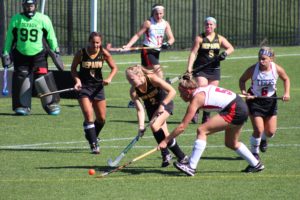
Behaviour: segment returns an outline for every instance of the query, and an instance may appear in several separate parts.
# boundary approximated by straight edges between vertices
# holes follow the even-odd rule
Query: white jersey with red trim
[[[271,62],[271,70],[267,71],[260,71],[259,68],[259,63],[256,64],[252,77],[251,88],[252,93],[256,96],[272,96],[276,91],[276,85],[278,77],[278,75],[276,65],[274,62]]]
[[[150,47],[155,47],[160,46],[162,45],[165,33],[166,25],[167,27],[167,23],[163,18],[161,22],[157,23],[153,17],[152,17],[149,19],[151,23],[150,27],[145,33],[144,41],[143,44]]]
[[[211,85],[209,85],[205,87],[199,87],[194,91],[193,96],[194,96],[199,93],[204,92],[205,94],[205,100],[204,105],[200,108],[206,111],[214,111],[219,112],[222,110],[232,102],[236,97],[236,93],[233,92],[229,90],[219,87]]]

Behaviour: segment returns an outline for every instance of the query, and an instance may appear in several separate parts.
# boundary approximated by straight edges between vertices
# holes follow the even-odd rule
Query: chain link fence
[[[183,0],[162,0],[158,1],[148,0],[98,0],[98,14],[97,23],[98,31],[104,35],[104,43],[112,43],[112,45],[118,47],[126,44],[140,27],[144,20],[150,17],[151,7],[156,3],[162,3],[165,8],[165,18],[171,25],[176,41],[172,48],[176,49],[185,49],[190,48],[196,35],[204,31],[203,21],[208,16],[214,16],[217,20],[217,32],[225,37],[236,47],[245,47],[258,46],[264,44],[275,46],[300,45],[300,0]],[[68,55],[72,54],[87,43],[88,37],[90,30],[90,0],[46,0],[45,8],[45,12],[52,20],[62,53]],[[0,0],[0,47],[3,48],[6,30],[11,17],[22,10],[21,0]],[[136,45],[140,44],[142,40],[139,40]]]

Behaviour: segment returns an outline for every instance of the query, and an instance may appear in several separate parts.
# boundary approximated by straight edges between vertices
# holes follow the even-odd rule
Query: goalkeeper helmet
[[[22,0],[23,11],[24,15],[28,17],[29,18],[33,17],[35,15],[37,6],[37,0]],[[34,5],[33,7],[31,6]]]

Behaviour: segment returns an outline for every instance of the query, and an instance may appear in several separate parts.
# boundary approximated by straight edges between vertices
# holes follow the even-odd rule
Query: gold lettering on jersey
[[[37,26],[37,24],[31,23],[27,23],[23,22],[22,24],[21,22],[21,27],[26,28],[24,27],[29,28],[36,28]]]
[[[140,97],[142,100],[146,100],[154,97],[157,95],[158,91],[156,88],[155,90],[154,90],[151,92],[147,94]]]
[[[203,49],[220,49],[220,44],[218,43],[211,43],[213,44],[209,43],[204,43],[201,45]]]
[[[84,68],[93,69],[98,68],[102,68],[103,64],[103,62],[101,61],[82,61],[82,67]]]

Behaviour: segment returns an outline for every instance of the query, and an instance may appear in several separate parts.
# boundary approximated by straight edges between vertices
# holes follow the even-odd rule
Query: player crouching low
[[[166,147],[169,141],[181,134],[186,128],[192,119],[198,108],[208,111],[216,111],[218,114],[214,116],[208,121],[198,127],[197,132],[197,138],[194,144],[193,150],[188,163],[183,163],[175,162],[174,165],[177,169],[183,172],[189,176],[194,176],[196,171],[197,165],[206,147],[207,136],[220,131],[225,130],[225,145],[236,152],[240,156],[248,162],[249,166],[243,171],[247,173],[258,172],[264,169],[264,165],[260,161],[256,159],[247,147],[241,142],[239,142],[239,138],[242,127],[248,116],[248,111],[247,106],[243,100],[236,94],[229,90],[211,85],[197,88],[196,81],[184,78],[179,84],[179,90],[181,98],[185,101],[189,103],[186,113],[181,123],[175,128],[171,134],[167,137],[158,145],[158,149],[162,149]]]

